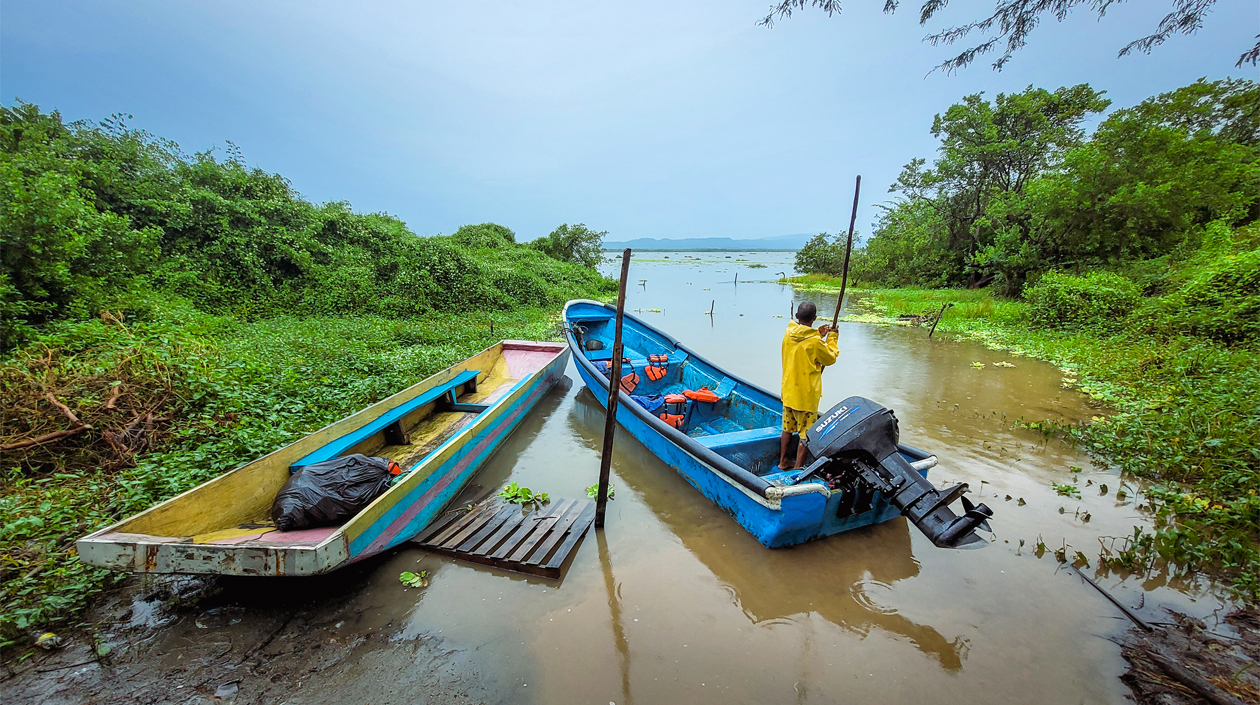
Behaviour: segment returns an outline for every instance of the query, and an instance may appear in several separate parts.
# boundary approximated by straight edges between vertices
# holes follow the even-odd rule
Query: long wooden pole
[[[596,507],[595,523],[596,529],[602,529],[604,525],[614,436],[622,373],[623,345],[622,337],[626,291],[631,252],[628,247],[623,253],[616,312],[614,341],[610,365],[611,373],[607,406],[606,421],[601,458]]]
[[[855,191],[849,228],[845,256],[842,273],[842,284],[838,301],[833,320],[833,325],[837,325],[839,317],[843,304],[845,291],[847,286],[847,277],[853,240],[854,230],[856,218],[856,211],[859,199],[861,177],[859,174],[856,179]]]

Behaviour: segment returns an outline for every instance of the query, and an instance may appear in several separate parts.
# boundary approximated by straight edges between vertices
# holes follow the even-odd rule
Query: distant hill
[[[626,241],[605,241],[602,246],[606,250],[619,250],[629,248],[637,250],[676,251],[719,250],[737,250],[741,251],[766,250],[794,251],[800,249],[812,235],[808,234],[792,234],[756,239],[736,239],[725,237],[670,239],[642,238]]]

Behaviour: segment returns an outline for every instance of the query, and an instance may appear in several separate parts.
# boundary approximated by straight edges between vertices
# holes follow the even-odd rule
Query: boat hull
[[[672,468],[703,495],[725,510],[758,541],[769,548],[785,547],[890,520],[899,516],[900,512],[877,492],[858,497],[851,494],[861,490],[828,490],[821,484],[808,493],[780,495],[783,489],[764,481],[759,485],[732,471],[730,463],[705,452],[701,444],[679,433],[631,400],[623,391],[619,398],[618,423],[664,463]],[[741,390],[781,418],[782,402],[778,396],[727,374],[670,337],[627,313],[625,326],[634,328],[634,335],[625,337],[641,342],[647,340],[672,350],[671,359],[704,367],[712,377],[736,383]],[[601,308],[611,313],[612,306],[591,301],[572,301],[565,308],[566,334],[580,377],[603,408],[608,408],[609,381],[584,354],[569,324],[570,316],[590,315],[593,309]],[[928,458],[928,454],[908,449],[902,453],[912,462]]]
[[[89,565],[133,572],[289,576],[322,574],[389,549],[415,536],[447,506],[542,398],[563,376],[570,353],[562,344],[508,340],[308,437],[76,542],[79,555]],[[287,532],[270,532],[202,543],[185,536],[200,525],[230,526],[252,520],[288,477],[290,465],[325,444],[359,428],[405,402],[472,369],[500,364],[509,354],[526,373],[503,383],[505,388],[486,409],[427,454],[384,494],[343,526]],[[214,514],[214,518],[197,518],[199,513]],[[234,511],[230,503],[237,502],[243,508]]]

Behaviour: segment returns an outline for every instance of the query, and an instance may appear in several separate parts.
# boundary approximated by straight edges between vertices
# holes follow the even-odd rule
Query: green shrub
[[[151,227],[136,227],[128,216],[96,209],[94,194],[84,186],[84,165],[72,154],[73,131],[62,124],[59,113],[42,114],[36,106],[20,103],[15,108],[0,108],[0,253],[0,351],[19,343],[30,331],[30,326],[64,315],[92,315],[120,291],[128,290],[135,275],[144,273],[157,258],[160,231]]]
[[[1260,249],[1247,252],[1217,256],[1207,265],[1197,268],[1179,290],[1164,297],[1151,312],[1158,318],[1150,324],[1154,330],[1168,334],[1185,334],[1204,337],[1228,344],[1234,344],[1260,340]]]
[[[460,227],[451,237],[455,242],[464,247],[475,249],[491,248],[495,249],[504,247],[515,243],[515,233],[507,227],[493,223],[485,223],[478,225],[465,225]]]
[[[806,274],[825,274],[833,276],[842,276],[846,241],[843,236],[837,235],[833,238],[824,232],[814,236],[798,251],[795,257],[795,267],[797,271]]]
[[[1092,272],[1082,277],[1052,271],[1044,274],[1035,285],[1026,290],[1025,297],[1029,305],[1028,314],[1032,324],[1045,328],[1074,328],[1086,326],[1095,326],[1106,329],[1117,327],[1137,306],[1142,295],[1136,284],[1120,275],[1102,271]]]
[[[579,223],[572,226],[563,224],[544,237],[539,238],[529,243],[534,248],[559,261],[575,264],[593,269],[598,266],[602,258],[602,242],[608,231],[593,231],[583,224]]]

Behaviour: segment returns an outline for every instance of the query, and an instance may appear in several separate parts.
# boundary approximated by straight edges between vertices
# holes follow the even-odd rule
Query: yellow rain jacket
[[[792,321],[786,330],[782,345],[783,374],[782,383],[782,400],[785,407],[808,412],[817,412],[822,393],[822,371],[824,367],[836,363],[838,356],[838,334],[834,329],[830,331],[825,342],[815,328]]]

